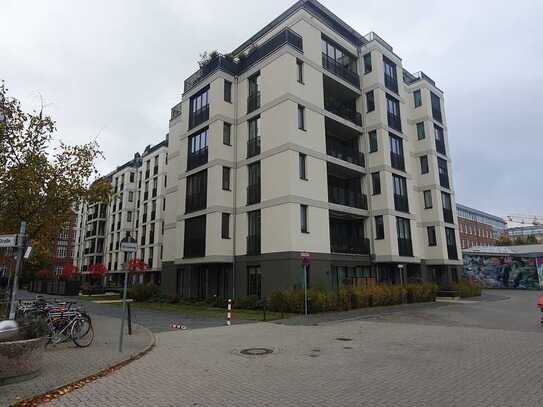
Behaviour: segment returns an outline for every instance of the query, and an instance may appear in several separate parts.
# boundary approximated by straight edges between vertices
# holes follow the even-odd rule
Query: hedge
[[[338,290],[314,289],[309,289],[308,296],[312,313],[320,312],[343,311],[368,307],[401,304],[405,302],[410,303],[429,302],[434,301],[438,291],[438,286],[434,284],[409,284],[405,286],[393,285],[378,285],[366,288],[352,287],[345,287]],[[269,301],[269,309],[272,311],[288,313],[302,313],[304,308],[304,291],[300,289],[290,289],[292,290],[276,291],[271,294]]]
[[[481,286],[469,280],[464,279],[458,282],[454,287],[459,297],[463,298],[479,296],[481,295]]]

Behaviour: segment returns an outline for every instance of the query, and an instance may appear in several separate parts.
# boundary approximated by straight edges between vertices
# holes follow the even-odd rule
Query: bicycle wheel
[[[71,330],[71,337],[76,346],[84,348],[89,346],[93,342],[94,336],[94,332],[90,318],[87,316],[83,316],[74,321]]]

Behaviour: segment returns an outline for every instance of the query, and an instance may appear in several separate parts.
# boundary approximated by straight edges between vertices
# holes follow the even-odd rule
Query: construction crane
[[[514,215],[509,215],[504,218],[505,221],[518,223],[523,224],[539,226],[537,225],[543,225],[543,217],[531,215],[513,214]]]

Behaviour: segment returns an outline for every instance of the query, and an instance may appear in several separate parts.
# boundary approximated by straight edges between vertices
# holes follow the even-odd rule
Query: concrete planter
[[[32,339],[6,342],[0,342],[0,385],[8,384],[28,379],[36,376],[39,372],[42,366],[43,360],[43,354],[45,350],[45,345],[47,341],[46,337]]]

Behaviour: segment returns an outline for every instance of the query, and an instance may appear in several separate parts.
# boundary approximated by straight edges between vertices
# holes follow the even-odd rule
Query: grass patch
[[[118,295],[105,295],[85,296],[81,296],[81,294],[78,298],[79,300],[89,302],[97,301],[118,300],[122,299],[122,297]]]

